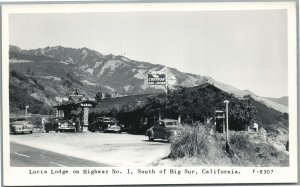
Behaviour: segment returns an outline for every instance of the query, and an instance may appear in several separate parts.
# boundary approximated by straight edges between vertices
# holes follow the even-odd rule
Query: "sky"
[[[101,13],[29,14],[11,14],[9,18],[9,41],[11,45],[15,45],[24,49],[33,49],[59,45],[67,47],[79,48],[86,47],[97,51],[103,54],[123,55],[131,59],[174,67],[183,72],[209,76],[216,80],[233,86],[239,89],[248,89],[261,96],[272,97],[279,97],[288,95],[287,21],[287,12],[283,10],[245,10],[243,11],[212,11],[190,12],[146,12]]]

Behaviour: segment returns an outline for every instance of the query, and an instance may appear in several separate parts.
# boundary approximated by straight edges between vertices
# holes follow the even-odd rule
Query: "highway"
[[[10,165],[13,167],[108,167],[111,165],[108,165],[83,159],[70,156],[53,152],[24,145],[12,142],[10,144]]]

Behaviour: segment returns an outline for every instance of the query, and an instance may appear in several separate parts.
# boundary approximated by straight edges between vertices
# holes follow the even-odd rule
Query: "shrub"
[[[230,145],[232,145],[239,149],[246,149],[247,147],[250,143],[249,139],[247,139],[244,135],[235,133],[231,135],[229,141]]]
[[[197,157],[208,156],[209,152],[209,148],[210,149],[213,142],[213,139],[209,133],[208,129],[203,126],[204,125],[200,125],[196,127],[193,127],[185,126],[178,137],[172,140],[171,145],[171,152],[169,155],[169,157],[174,159],[178,158],[189,157]]]
[[[20,80],[23,81],[27,81],[25,82],[29,81],[29,78],[22,73],[15,70],[11,70],[10,75],[11,73],[11,76],[15,77]]]
[[[41,126],[41,122],[43,117],[43,115],[37,114],[32,114],[30,119],[32,123],[35,127],[40,127]]]

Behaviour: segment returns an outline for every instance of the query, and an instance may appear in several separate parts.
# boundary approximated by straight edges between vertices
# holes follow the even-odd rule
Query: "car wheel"
[[[30,134],[34,133],[32,132],[34,131],[30,131]]]
[[[46,130],[46,133],[49,133],[49,130]]]
[[[153,139],[149,133],[148,137],[149,141],[154,141],[154,137]]]
[[[89,130],[92,132],[95,132],[95,127],[93,127]]]

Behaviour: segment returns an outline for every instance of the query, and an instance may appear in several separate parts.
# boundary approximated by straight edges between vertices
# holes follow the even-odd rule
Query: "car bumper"
[[[120,129],[116,129],[118,128],[114,129],[108,128],[109,129],[105,129],[104,131],[111,132],[118,132],[122,130]]]
[[[19,129],[11,131],[13,133],[20,133],[27,132],[31,132],[34,130],[32,129]]]
[[[75,127],[58,127],[58,130],[75,130]]]

